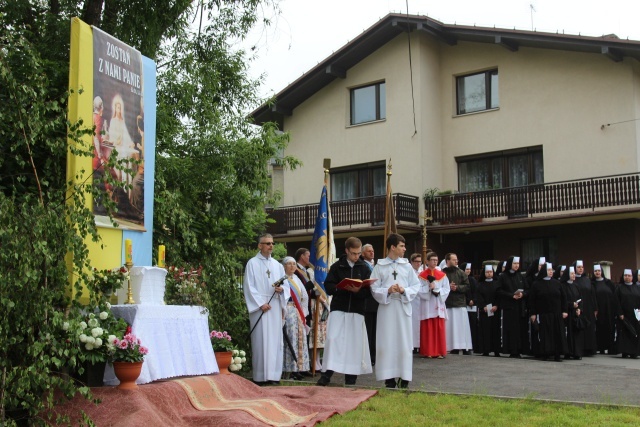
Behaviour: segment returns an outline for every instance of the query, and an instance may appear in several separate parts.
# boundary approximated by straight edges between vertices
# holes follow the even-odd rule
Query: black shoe
[[[291,377],[292,380],[301,381],[303,378],[301,374],[297,372],[292,372],[290,377]]]
[[[448,353],[453,354],[459,354],[459,350],[452,350]]]
[[[555,358],[554,356],[554,361],[557,362],[562,362],[562,358],[561,360],[560,356],[556,356]]]
[[[582,357],[580,356],[573,356],[573,358],[572,356],[573,360],[582,360]]]
[[[407,389],[410,382],[405,380],[401,379],[398,382],[398,388],[403,389]]]
[[[267,385],[280,385],[280,381],[269,380],[268,382],[267,380]]]
[[[463,350],[463,355],[471,355],[471,351],[467,350]]]
[[[487,352],[486,353],[482,353],[482,356],[486,356],[487,357],[491,355]]]
[[[306,371],[298,373],[303,377],[311,377],[313,376],[310,371]]]
[[[499,352],[495,352],[494,355],[494,357],[501,357],[500,353]]]
[[[638,355],[633,354],[635,355],[630,355],[630,358],[633,359],[638,359]]]
[[[519,354],[512,354],[508,357],[510,358],[514,358],[519,359],[521,358],[521,355]]]
[[[390,388],[391,389],[396,388],[397,382],[396,384],[396,379],[392,379],[394,378],[385,380],[385,384],[386,388]]]
[[[356,385],[357,375],[349,374],[345,374],[345,385]]]
[[[324,375],[321,375],[321,376],[317,382],[316,384],[319,386],[327,386],[330,382],[330,378]]]

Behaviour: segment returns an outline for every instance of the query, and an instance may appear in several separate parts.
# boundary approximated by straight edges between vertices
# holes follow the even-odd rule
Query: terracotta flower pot
[[[232,354],[231,350],[226,352],[214,352],[215,357],[218,365],[220,374],[230,374],[228,368],[232,361]]]
[[[117,387],[118,389],[131,390],[139,388],[136,383],[137,378],[140,376],[141,371],[143,362],[113,362],[114,372],[120,383]]]

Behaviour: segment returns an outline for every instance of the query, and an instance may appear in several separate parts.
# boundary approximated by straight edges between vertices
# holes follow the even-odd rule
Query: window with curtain
[[[384,161],[331,169],[331,199],[335,201],[345,200],[362,197],[378,196],[386,194],[386,163]]]
[[[544,171],[542,146],[537,146],[508,151],[481,154],[456,158],[458,166],[458,187],[459,192],[483,191],[493,189],[524,186],[534,184],[544,184]]]

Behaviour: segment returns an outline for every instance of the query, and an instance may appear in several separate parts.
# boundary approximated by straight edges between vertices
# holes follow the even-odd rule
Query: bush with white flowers
[[[70,317],[69,320],[64,322],[62,327],[67,333],[70,339],[77,342],[81,351],[81,358],[93,364],[107,361],[115,350],[114,342],[117,336],[122,337],[127,326],[126,322],[121,319],[115,319],[110,310],[110,304],[107,303],[102,305],[93,312],[85,313],[78,311],[75,316]]]
[[[235,372],[240,371],[243,367],[243,365],[246,361],[246,354],[244,350],[232,350],[232,362],[228,369],[230,370],[228,371]]]

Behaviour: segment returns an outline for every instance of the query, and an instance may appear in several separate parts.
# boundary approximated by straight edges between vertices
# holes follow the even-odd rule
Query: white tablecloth
[[[137,381],[138,384],[145,384],[159,379],[190,375],[201,375],[219,372],[209,336],[207,314],[201,314],[204,308],[195,306],[178,306],[168,305],[164,306],[144,305],[113,305],[111,309],[115,317],[125,319],[132,327],[132,332],[142,341],[142,345],[149,349],[149,354],[145,357],[141,374]],[[117,385],[118,381],[114,374],[112,365],[107,364],[104,380],[106,385]]]

